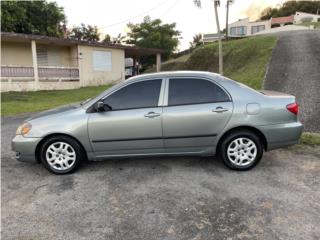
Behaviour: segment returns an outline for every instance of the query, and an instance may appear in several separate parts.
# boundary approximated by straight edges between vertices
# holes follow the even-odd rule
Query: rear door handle
[[[212,112],[220,113],[225,112],[230,110],[228,108],[218,107],[217,108],[212,110]]]
[[[160,115],[160,113],[150,112],[146,114],[145,113],[144,117],[151,118],[159,117]]]

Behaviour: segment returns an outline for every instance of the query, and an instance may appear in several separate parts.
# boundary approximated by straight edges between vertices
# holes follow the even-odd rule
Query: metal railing
[[[33,67],[25,67],[7,66],[1,66],[1,77],[15,78],[20,77],[34,77],[34,71]]]
[[[38,71],[39,78],[59,78],[74,79],[78,79],[79,77],[79,70],[78,68],[74,68],[56,67],[40,67],[39,66]]]
[[[40,66],[42,67],[38,67],[38,77],[41,79],[79,79],[79,68],[60,67],[46,66]],[[1,77],[4,78],[33,78],[34,76],[34,71],[33,67],[8,66],[1,66]]]

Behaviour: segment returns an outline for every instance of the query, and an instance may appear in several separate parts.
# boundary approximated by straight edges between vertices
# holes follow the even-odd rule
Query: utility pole
[[[223,74],[223,56],[222,45],[221,34],[219,20],[218,15],[218,11],[217,9],[219,5],[220,7],[220,0],[214,0],[214,4],[216,20],[218,36],[219,52],[219,72],[222,76]]]
[[[226,12],[226,23],[225,32],[226,40],[228,40],[228,23],[229,9],[229,5],[230,1],[228,0],[227,1],[226,9],[227,7]]]
[[[219,72],[222,76],[223,74],[223,58],[222,45],[221,34],[219,20],[218,15],[218,11],[217,9],[219,5],[220,7],[220,0],[214,0],[215,15],[216,19],[217,29],[218,34],[219,50]],[[193,0],[194,3],[197,7],[201,8],[201,0]]]
[[[226,40],[228,40],[228,25],[229,11],[229,6],[235,1],[233,0],[227,0],[227,2],[226,9],[227,7],[226,14],[226,25],[225,29],[226,33]]]

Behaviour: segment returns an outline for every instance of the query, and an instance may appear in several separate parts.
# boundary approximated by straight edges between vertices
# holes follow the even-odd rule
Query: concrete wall
[[[256,33],[255,35],[258,35],[269,34],[281,32],[292,31],[298,31],[311,29],[309,27],[294,25],[287,25],[283,26],[274,28],[267,29],[267,30]]]
[[[75,89],[80,88],[80,82],[78,81],[69,81],[47,80],[40,80],[37,86],[34,84],[36,84],[34,80],[35,79],[25,79],[21,80],[5,79],[6,80],[1,80],[1,92],[16,91],[35,91],[36,88],[39,90],[56,90]]]
[[[79,66],[78,55],[78,46],[71,46],[69,49],[69,57],[70,57],[69,61],[70,67],[75,67]]]
[[[11,65],[16,66],[31,67],[32,65],[32,60],[31,43],[26,43],[6,42],[1,42],[1,65]]]
[[[120,49],[112,49],[97,47],[85,46],[79,45],[78,48],[79,59],[80,77],[81,86],[99,85],[122,81],[125,77],[125,55],[124,50]],[[111,71],[97,71],[93,69],[93,50],[102,51],[107,51],[111,52],[112,58],[112,66]]]

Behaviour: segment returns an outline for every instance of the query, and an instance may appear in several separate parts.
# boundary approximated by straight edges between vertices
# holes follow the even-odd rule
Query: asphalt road
[[[278,42],[273,52],[266,76],[264,84],[265,89],[284,92],[295,95],[300,107],[300,113],[299,117],[304,124],[305,131],[320,132],[320,126],[319,122],[320,112],[320,30],[308,31],[303,31],[285,32],[278,34]]]
[[[226,169],[217,158],[152,158],[119,160],[87,163],[73,175],[57,176],[49,173],[39,164],[22,163],[15,160],[10,149],[10,140],[18,124],[22,121],[24,117],[12,118],[3,118],[2,127],[2,157],[1,161],[2,199],[2,239],[44,239],[48,240],[53,239],[120,239],[141,240],[168,239],[229,239],[293,239],[314,240],[320,237],[320,148],[302,148],[296,147],[292,150],[279,150],[266,153],[260,164],[249,172],[237,172]]]

